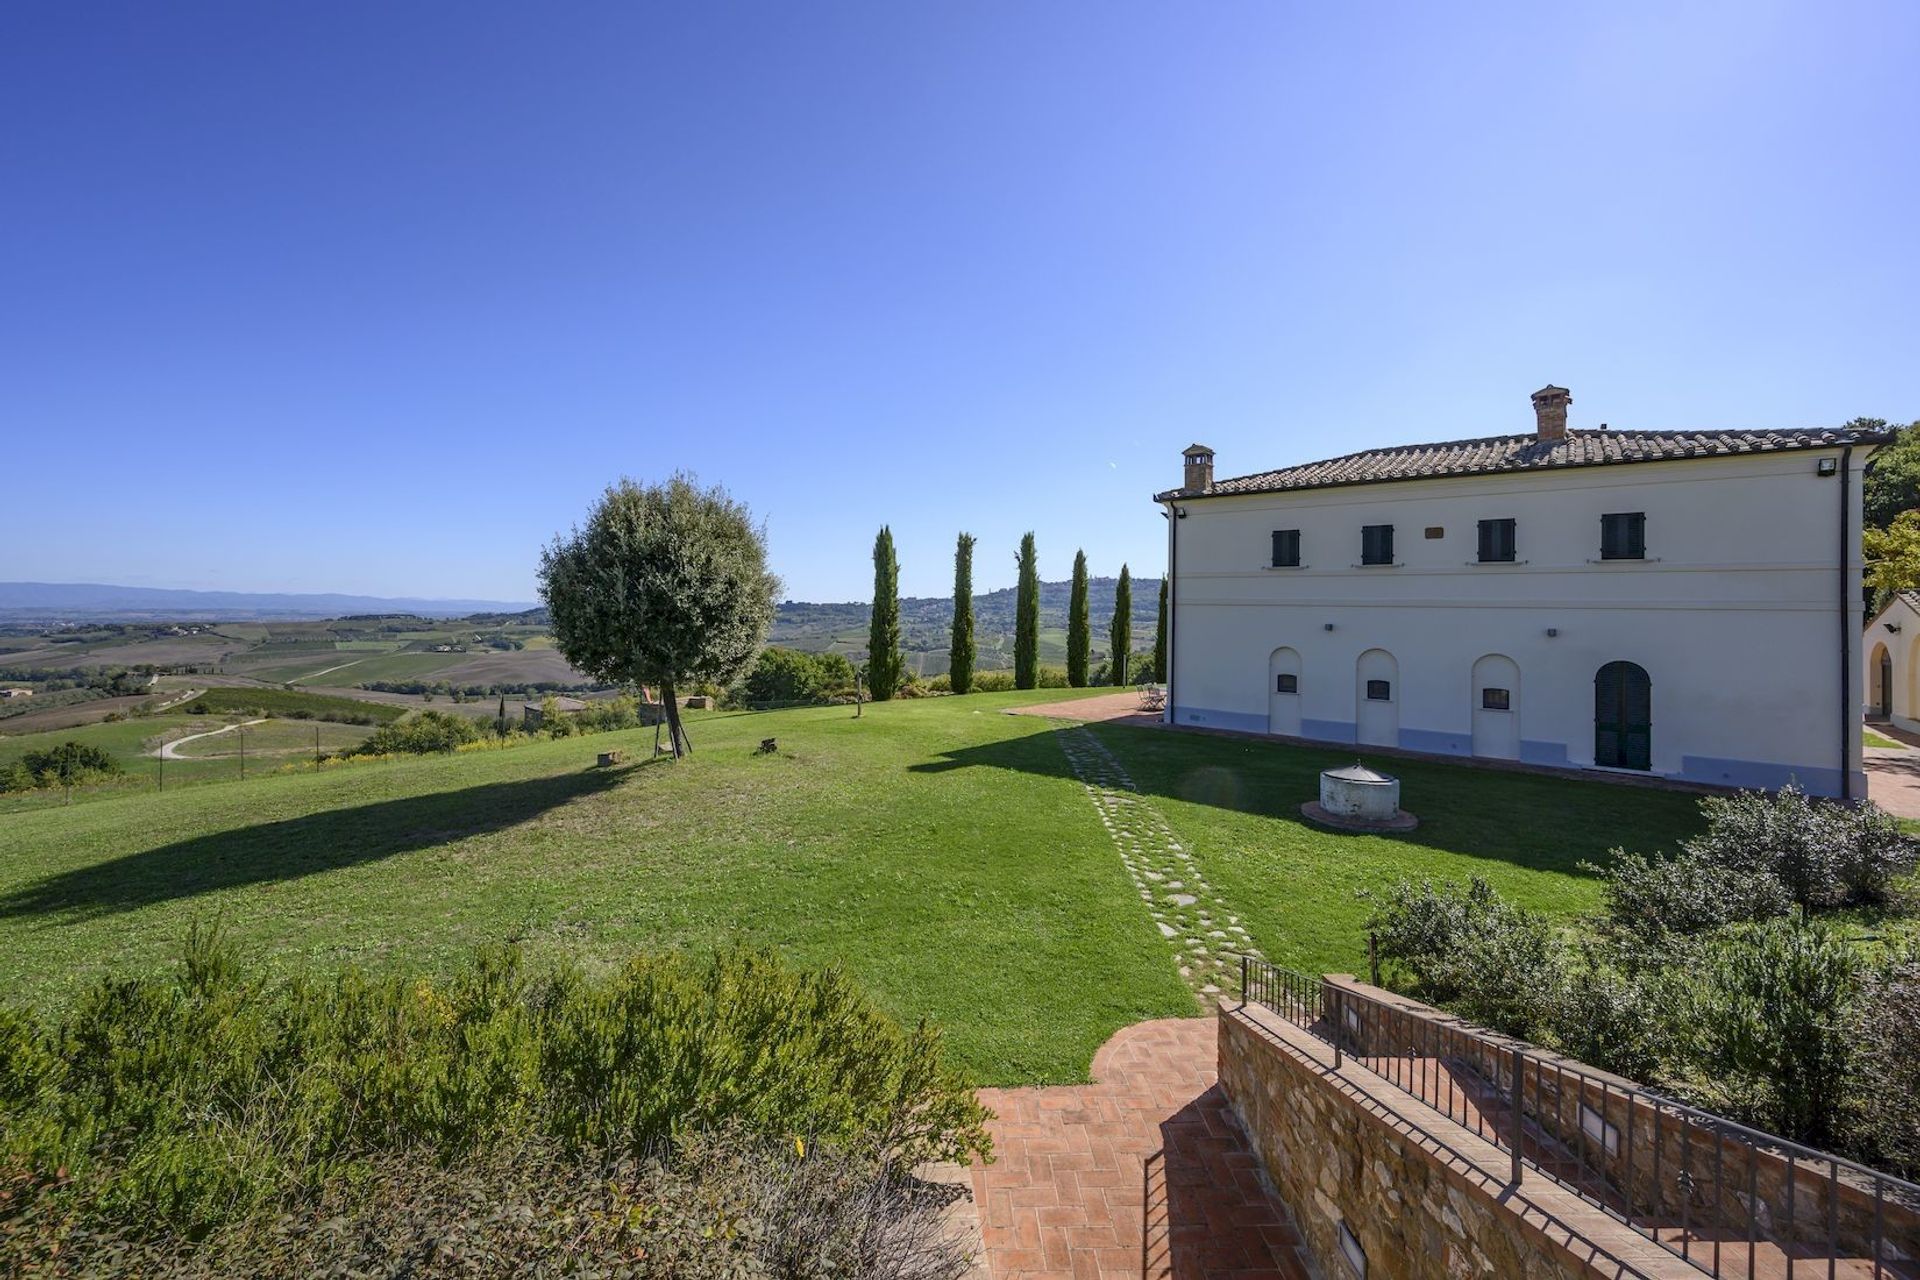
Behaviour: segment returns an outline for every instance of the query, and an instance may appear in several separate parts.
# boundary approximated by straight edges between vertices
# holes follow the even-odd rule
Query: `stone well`
[[[1301,806],[1303,815],[1320,824],[1356,831],[1385,832],[1413,830],[1418,819],[1399,808],[1400,783],[1397,778],[1371,769],[1356,761],[1353,765],[1320,773],[1320,799]]]

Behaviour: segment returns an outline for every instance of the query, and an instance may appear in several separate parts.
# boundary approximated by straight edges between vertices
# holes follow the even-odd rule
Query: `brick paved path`
[[[1210,1018],[1154,1020],[1122,1029],[1098,1052],[1093,1065],[1094,1085],[981,1091],[980,1097],[999,1117],[990,1124],[997,1160],[972,1170],[989,1267],[994,1280],[1119,1276],[1177,1280],[1281,1278],[1299,1280],[1310,1275],[1286,1209],[1266,1188],[1252,1154],[1215,1083],[1217,1022]]]

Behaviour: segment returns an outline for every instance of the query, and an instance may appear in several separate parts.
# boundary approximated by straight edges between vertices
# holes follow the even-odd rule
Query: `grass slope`
[[[770,946],[802,964],[841,963],[897,1017],[931,1016],[946,1028],[957,1058],[988,1084],[1084,1079],[1094,1049],[1123,1024],[1197,1009],[1047,721],[998,713],[1036,697],[1030,692],[870,705],[858,721],[843,707],[695,717],[693,759],[593,770],[594,753],[615,745],[644,760],[652,731],[546,742],[516,749],[347,768],[15,814],[0,824],[0,992],[57,1003],[98,973],[163,964],[189,921],[217,916],[268,964],[286,971],[352,962],[445,969],[475,943],[517,939],[532,952],[602,964],[640,947],[708,948],[734,940]],[[1485,874],[1519,899],[1562,912],[1590,905],[1596,889],[1573,865],[1615,843],[1661,848],[1694,826],[1691,797],[1441,765],[1404,765],[1407,802],[1426,822],[1410,840],[1337,837],[1303,825],[1296,808],[1334,752],[1112,725],[1094,729],[1163,812],[1264,949],[1301,966],[1355,969],[1365,956],[1354,890],[1405,874]],[[753,753],[765,736],[779,737],[779,755]]]

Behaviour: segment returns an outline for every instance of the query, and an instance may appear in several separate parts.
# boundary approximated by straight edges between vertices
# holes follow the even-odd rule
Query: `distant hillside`
[[[866,602],[822,603],[788,601],[779,605],[769,643],[814,652],[865,653],[871,606]],[[952,619],[952,602],[950,597],[906,597],[901,600],[902,648],[921,675],[934,675],[946,671]],[[976,643],[981,669],[1011,667],[1016,590],[1009,588],[974,596]],[[1066,619],[1071,583],[1063,581],[1041,583],[1041,662],[1051,665],[1064,665]],[[1106,633],[1112,614],[1117,578],[1093,578],[1088,585],[1095,661],[1107,653]],[[1158,609],[1158,578],[1134,581],[1133,622],[1135,649],[1151,647]]]
[[[14,620],[129,619],[181,618],[239,620],[266,618],[300,618],[323,619],[366,614],[408,614],[426,617],[453,617],[479,613],[515,613],[529,609],[529,603],[455,599],[387,598],[342,594],[259,593],[136,587],[99,584],[0,582],[0,616]]]

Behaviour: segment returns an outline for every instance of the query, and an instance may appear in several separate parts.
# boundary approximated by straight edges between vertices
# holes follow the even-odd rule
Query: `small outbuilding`
[[[1864,712],[1867,719],[1882,721],[1911,732],[1920,732],[1920,591],[1898,591],[1867,625],[1862,645],[1864,672],[1859,686],[1865,695]]]

